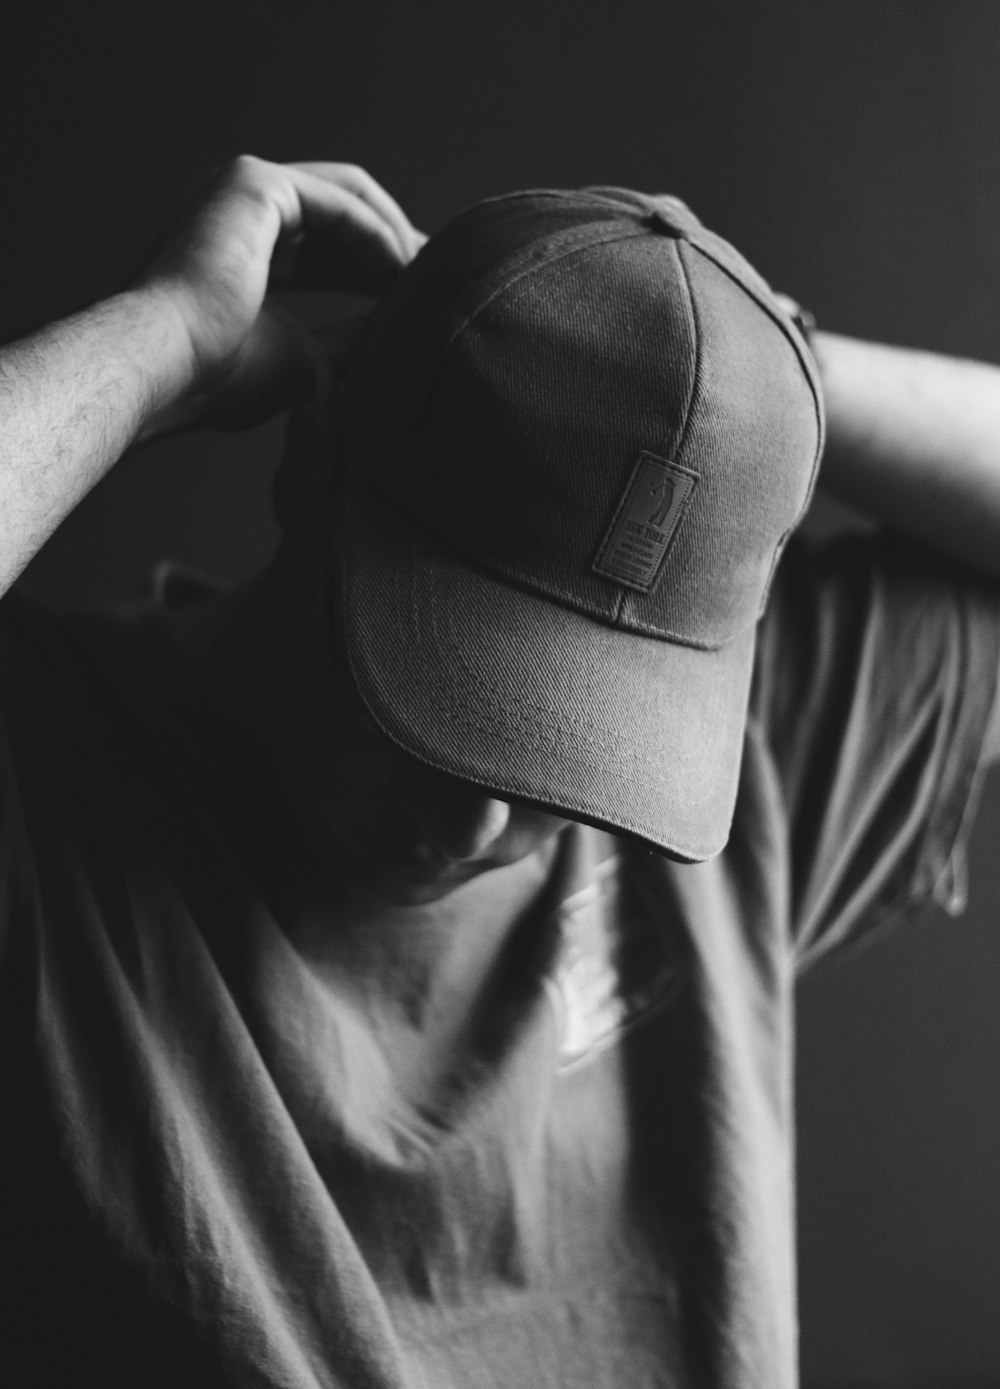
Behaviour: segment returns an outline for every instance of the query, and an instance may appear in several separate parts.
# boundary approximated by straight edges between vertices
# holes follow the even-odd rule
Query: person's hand
[[[374,295],[388,287],[425,241],[387,192],[360,167],[341,163],[276,164],[245,155],[229,164],[161,240],[134,279],[132,291],[156,297],[178,321],[189,358],[189,388],[147,424],[142,437],[193,426],[242,427],[259,422],[304,397],[312,378],[313,350],[301,328],[266,297],[269,288],[331,290]]]

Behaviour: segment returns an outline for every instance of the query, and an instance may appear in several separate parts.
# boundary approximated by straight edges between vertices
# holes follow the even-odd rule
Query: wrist
[[[114,301],[126,315],[132,331],[126,335],[132,359],[142,380],[137,436],[139,440],[147,439],[169,427],[193,392],[197,376],[195,354],[184,312],[169,289],[156,283],[124,290]]]

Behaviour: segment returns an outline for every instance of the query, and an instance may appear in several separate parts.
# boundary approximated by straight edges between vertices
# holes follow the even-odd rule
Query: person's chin
[[[368,895],[395,906],[414,906],[425,905],[440,901],[490,869],[491,865],[459,860],[434,866],[394,865],[369,866],[359,884]]]

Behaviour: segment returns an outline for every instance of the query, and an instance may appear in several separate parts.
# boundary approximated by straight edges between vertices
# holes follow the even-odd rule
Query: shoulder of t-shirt
[[[842,537],[828,544],[794,543],[781,563],[760,632],[748,732],[767,757],[769,782],[785,821],[796,905],[796,926],[810,958],[855,936],[860,928],[897,915],[902,907],[936,899],[954,911],[960,903],[949,887],[949,866],[961,852],[977,797],[1000,660],[1000,585],[901,537],[886,534]]]
[[[758,628],[757,653],[749,716],[780,725],[783,715],[798,711],[803,686],[814,682],[826,664],[830,676],[846,675],[875,614],[890,610],[895,623],[907,622],[924,636],[928,656],[932,655],[930,643],[963,628],[969,640],[992,646],[1000,643],[1000,583],[927,547],[891,531],[864,530],[819,541],[803,535],[793,537],[778,565],[767,606]],[[907,670],[886,667],[886,678],[906,679]],[[977,665],[990,666],[988,653]]]

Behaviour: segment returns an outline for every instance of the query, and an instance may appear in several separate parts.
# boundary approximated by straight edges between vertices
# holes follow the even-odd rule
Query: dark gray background
[[[774,5],[518,0],[501,8],[464,3],[335,5],[314,0],[176,0],[171,6],[67,4],[9,12],[0,46],[5,155],[0,224],[0,337],[10,337],[117,288],[157,228],[217,162],[244,149],[272,158],[340,158],[365,163],[427,230],[479,196],[523,186],[615,182],[679,193],[778,284],[814,308],[823,325],[866,336],[1000,360],[1000,9],[988,0],[855,0]],[[801,1237],[804,1370],[809,1384],[943,1382],[952,1374],[1000,1384],[1000,1101],[1000,941],[994,928],[1000,887],[1000,787],[989,784],[973,845],[971,909],[959,924],[933,914],[803,987],[801,1014]],[[56,598],[105,596],[136,588],[152,560],[166,553],[237,577],[256,567],[276,537],[267,509],[267,479],[281,439],[273,425],[249,436],[171,441],[133,454],[75,515],[32,569],[34,586]]]

